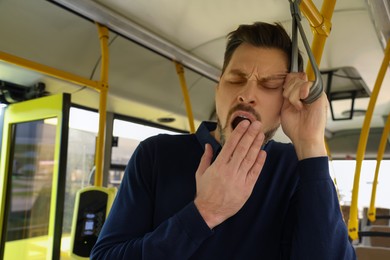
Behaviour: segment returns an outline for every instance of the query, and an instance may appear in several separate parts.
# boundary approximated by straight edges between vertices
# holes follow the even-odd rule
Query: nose
[[[256,82],[251,81],[247,81],[249,82],[247,83],[239,94],[237,98],[239,103],[244,103],[253,105],[256,104],[256,96],[257,86]]]

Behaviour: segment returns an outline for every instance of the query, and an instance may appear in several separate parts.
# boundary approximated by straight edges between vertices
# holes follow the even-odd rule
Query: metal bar
[[[314,36],[311,47],[313,55],[319,67],[322,58],[322,54],[324,49],[325,43],[327,38],[323,36],[314,34]],[[306,73],[309,80],[313,81],[315,77],[315,74],[313,69],[310,63],[308,63],[306,69]]]
[[[390,215],[376,215],[376,219],[390,219]]]
[[[186,67],[216,82],[219,81],[221,70],[207,63],[181,48],[148,31],[140,26],[123,17],[102,5],[94,1],[88,0],[51,0],[78,13],[92,20],[104,25],[111,30],[128,38],[172,60],[180,62],[182,64]]]
[[[189,121],[190,131],[192,133],[196,132],[195,131],[194,119],[190,99],[186,82],[184,75],[184,70],[183,65],[175,61],[174,63],[175,63],[176,70],[179,77],[181,87],[185,103],[188,121]]]
[[[362,162],[364,158],[368,137],[370,129],[370,125],[373,113],[379,92],[390,60],[390,38],[385,51],[385,55],[378,74],[371,96],[368,106],[361,133],[358,145],[356,160],[356,164],[352,196],[350,211],[350,216],[348,224],[348,229],[349,235],[352,240],[355,240],[359,238],[358,233],[358,198],[360,177]]]
[[[359,232],[359,236],[361,237],[365,236],[363,237],[390,237],[390,233],[389,232],[379,231],[361,231],[363,232]]]
[[[102,187],[103,179],[104,155],[105,134],[106,120],[106,108],[108,89],[108,75],[109,55],[108,44],[109,32],[107,28],[99,24],[97,24],[101,49],[101,57],[102,55],[101,64],[101,70],[100,79],[99,83],[101,87],[99,105],[99,126],[97,140],[97,145],[95,161],[96,170],[95,171],[95,186]]]
[[[298,22],[298,28],[300,32],[302,39],[308,54],[311,66],[314,72],[314,81],[312,86],[310,89],[309,96],[304,100],[304,103],[311,103],[318,99],[321,95],[323,92],[323,84],[321,74],[317,65],[315,57],[314,57],[312,52],[305,35],[304,30],[300,22]]]
[[[297,19],[301,19],[299,17],[299,10],[297,10],[297,4],[294,2],[290,0],[290,9],[292,17],[292,33],[291,37],[292,45],[291,50],[292,48],[291,58],[291,62],[290,71],[293,72],[298,72],[298,36]]]
[[[375,207],[376,193],[378,181],[379,172],[382,159],[385,152],[385,150],[387,143],[387,137],[389,136],[390,130],[390,114],[389,114],[383,131],[380,143],[378,150],[377,161],[374,178],[372,189],[370,205],[367,214],[368,219],[373,223],[376,219],[376,211]]]
[[[37,72],[73,83],[82,86],[87,86],[100,91],[100,87],[98,82],[64,71],[57,69],[32,61],[19,57],[0,51],[0,59],[8,63],[12,64],[32,70]]]
[[[290,0],[290,8],[292,19],[292,48],[291,67],[290,71],[294,72],[298,71],[298,52],[297,41],[298,43],[297,34],[297,29],[298,29],[305,47],[307,53],[309,57],[309,60],[314,72],[314,81],[307,98],[302,101],[305,103],[310,104],[316,100],[322,95],[323,91],[323,84],[321,74],[317,65],[316,60],[313,55],[305,34],[304,30],[301,23],[301,16],[299,6],[301,0]]]

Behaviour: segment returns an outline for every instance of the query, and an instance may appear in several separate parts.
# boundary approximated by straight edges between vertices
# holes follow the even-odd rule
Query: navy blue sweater
[[[354,251],[348,239],[347,230],[342,218],[336,192],[328,171],[328,157],[314,158],[298,161],[293,146],[270,141],[264,148],[267,153],[267,159],[260,176],[249,199],[238,213],[213,229],[209,229],[193,203],[196,192],[195,173],[204,150],[205,143],[210,143],[217,156],[220,146],[208,131],[215,126],[209,123],[203,123],[194,135],[160,135],[141,142],[130,160],[116,198],[91,255],[91,259],[238,259],[330,259],[356,259]]]

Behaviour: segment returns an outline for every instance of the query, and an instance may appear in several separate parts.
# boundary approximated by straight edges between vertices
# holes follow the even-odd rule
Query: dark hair
[[[288,60],[288,67],[290,67],[291,61],[291,54],[292,44],[291,40],[289,36],[283,27],[278,23],[272,24],[261,22],[256,22],[251,25],[241,25],[234,31],[233,31],[228,34],[228,40],[225,52],[222,73],[223,74],[226,68],[229,63],[234,52],[242,43],[247,43],[254,46],[258,47],[273,48],[279,49],[286,53]],[[298,55],[298,67],[299,71],[303,71],[303,59],[300,53]]]

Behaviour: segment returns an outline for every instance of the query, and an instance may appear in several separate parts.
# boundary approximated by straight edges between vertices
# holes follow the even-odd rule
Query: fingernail
[[[248,120],[243,120],[239,123],[246,128],[252,123]]]

